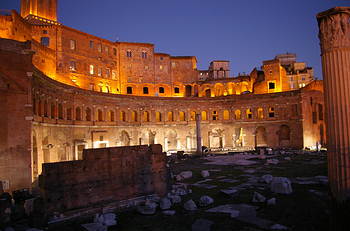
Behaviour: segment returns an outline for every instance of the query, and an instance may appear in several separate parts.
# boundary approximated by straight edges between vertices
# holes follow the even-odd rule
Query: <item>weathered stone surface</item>
[[[197,206],[193,200],[188,200],[188,201],[184,203],[184,209],[189,211],[193,211],[197,210]]]
[[[161,212],[163,213],[163,214],[168,216],[172,216],[176,214],[176,211],[174,210],[166,210]]]
[[[173,204],[177,203],[181,203],[181,197],[178,195],[168,194],[167,196],[171,201]]]
[[[176,179],[177,181],[181,181],[185,179],[188,179],[192,177],[192,171],[184,171],[180,173],[176,176]]]
[[[208,196],[202,196],[199,201],[199,205],[204,207],[209,205],[213,203],[214,203],[214,199]]]
[[[289,229],[285,226],[279,224],[275,224],[271,226],[270,229],[273,230],[287,230]]]
[[[276,193],[285,194],[290,194],[293,192],[291,184],[291,182],[288,178],[282,177],[274,177],[272,180],[270,187],[271,191]]]
[[[273,176],[268,174],[267,175],[263,175],[261,178],[261,181],[267,183],[265,184],[270,184],[272,182],[273,178]]]
[[[165,198],[161,198],[159,205],[162,210],[166,210],[171,208],[172,204],[173,203],[169,200],[171,199]]]
[[[261,203],[266,201],[266,197],[265,197],[259,193],[258,192],[254,192],[252,200],[252,202],[259,202]]]
[[[267,205],[276,205],[276,198],[272,198],[268,200],[267,201]]]
[[[147,201],[146,202],[144,205],[138,205],[136,208],[139,213],[145,215],[151,215],[155,214],[157,206],[157,204],[153,202]]]
[[[279,160],[275,159],[267,159],[266,164],[274,164],[275,165],[279,163]]]
[[[201,172],[201,176],[205,178],[210,176],[210,174],[208,170],[202,170]]]

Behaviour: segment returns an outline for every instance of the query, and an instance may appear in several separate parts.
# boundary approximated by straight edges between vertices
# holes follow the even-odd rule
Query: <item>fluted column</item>
[[[328,167],[330,185],[333,196],[338,202],[343,202],[350,199],[350,20],[350,7],[336,7],[317,15],[317,19],[319,24],[319,34],[321,50],[323,73],[324,82],[325,104],[327,113]]]

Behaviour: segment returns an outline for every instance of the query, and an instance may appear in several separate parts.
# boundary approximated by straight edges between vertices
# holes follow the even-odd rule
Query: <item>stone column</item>
[[[196,122],[196,132],[197,148],[197,154],[202,154],[202,148],[201,137],[202,139],[201,134],[201,130],[200,126],[201,116],[200,114],[196,114],[196,118],[195,116]]]
[[[324,83],[325,103],[327,115],[328,165],[329,178],[332,195],[339,204],[350,200],[350,21],[350,7],[336,7],[318,14],[317,18],[319,26],[319,34],[321,50]]]

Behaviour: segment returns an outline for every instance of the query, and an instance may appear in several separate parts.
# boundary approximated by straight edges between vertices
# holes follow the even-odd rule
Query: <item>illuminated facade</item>
[[[175,151],[179,150],[192,151],[196,150],[195,115],[201,113],[201,128],[202,144],[214,150],[236,150],[253,149],[260,146],[268,146],[276,148],[303,148],[326,142],[324,127],[323,90],[321,81],[314,81],[302,88],[292,91],[287,75],[287,71],[279,59],[264,61],[261,69],[255,69],[248,75],[230,76],[230,66],[228,61],[218,60],[211,63],[208,70],[197,70],[196,58],[192,56],[175,57],[161,53],[154,53],[154,45],[144,43],[112,42],[81,32],[58,23],[49,6],[56,6],[56,1],[43,1],[48,4],[40,6],[33,0],[21,2],[26,8],[21,10],[22,18],[16,11],[6,11],[0,18],[0,62],[1,116],[0,147],[0,175],[7,191],[29,186],[31,182],[35,184],[43,163],[80,159],[83,148],[122,146],[160,143],[165,151]]]

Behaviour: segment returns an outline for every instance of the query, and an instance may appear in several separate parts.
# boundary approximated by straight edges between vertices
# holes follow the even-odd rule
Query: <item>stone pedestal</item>
[[[324,84],[325,100],[327,116],[328,161],[329,179],[332,195],[338,203],[342,203],[350,199],[350,20],[350,7],[337,7],[318,14],[317,18],[320,30],[319,34],[322,60]]]

